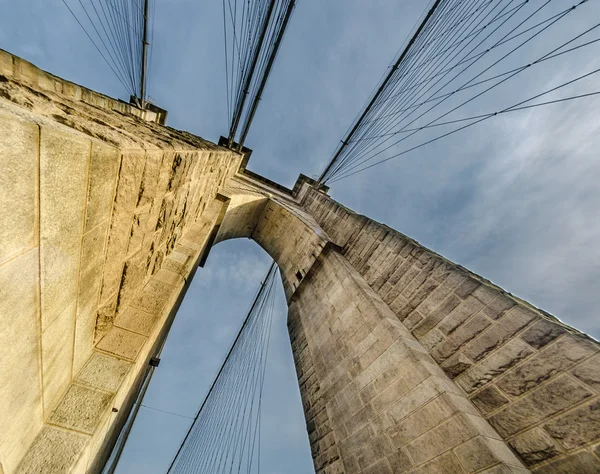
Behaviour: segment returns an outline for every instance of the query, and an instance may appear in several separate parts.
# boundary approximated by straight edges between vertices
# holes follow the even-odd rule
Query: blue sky
[[[331,195],[347,206],[395,228],[450,259],[461,264],[596,338],[600,338],[600,220],[599,99],[592,99],[506,115],[333,185]],[[254,150],[249,168],[290,187],[300,173],[318,175],[424,8],[423,2],[412,0],[300,0],[246,144]],[[198,272],[185,300],[145,403],[156,408],[193,416],[269,264],[269,258],[251,241],[228,241],[214,248],[205,269]],[[157,104],[169,110],[169,124],[215,141],[227,131],[221,5],[220,1],[157,0],[157,16],[149,94]],[[59,0],[0,0],[0,46],[58,75],[113,96],[124,98],[123,90]],[[285,324],[285,302],[280,297],[264,395],[271,398],[265,413],[263,448],[265,473],[303,473],[312,470]],[[120,468],[121,473],[162,473],[187,427],[188,419],[142,409]],[[532,92],[598,66],[600,51],[597,44],[563,61],[539,68],[470,109],[469,113],[492,110],[507,99]],[[600,1],[591,0],[560,28],[574,32],[588,19],[600,18]],[[553,0],[553,9],[567,8],[576,1]]]

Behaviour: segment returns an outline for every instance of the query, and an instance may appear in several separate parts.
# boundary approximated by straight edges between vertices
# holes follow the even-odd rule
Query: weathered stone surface
[[[102,144],[97,142],[93,142],[91,152],[87,201],[84,232],[88,232],[102,222],[107,221],[110,216],[113,201],[113,197],[117,176],[119,168],[120,154],[116,148]]]
[[[505,295],[499,295],[493,300],[483,309],[483,313],[489,317],[493,319],[500,319],[507,312],[516,305],[516,302],[511,298]]]
[[[0,339],[1,360],[0,365],[0,420],[0,443],[1,445],[24,412],[32,419],[41,416],[42,410],[40,401],[41,393],[39,383],[39,345],[38,300],[38,251],[34,249],[0,266],[0,318],[1,322]]]
[[[103,354],[95,352],[81,371],[77,377],[76,382],[83,385],[87,385],[110,392],[116,393],[124,378],[133,365],[123,360]]]
[[[531,466],[541,462],[547,461],[561,454],[561,450],[548,434],[539,428],[535,428],[524,433],[514,438],[509,441],[510,446],[517,452],[526,465]]]
[[[558,377],[521,398],[491,417],[489,420],[502,436],[508,436],[516,433],[550,416],[560,412],[584,400],[592,395],[589,391],[566,375]]]
[[[454,452],[467,472],[476,472],[488,467],[501,463],[508,465],[521,466],[520,462],[503,441],[491,438],[481,436],[477,436],[456,448]]]
[[[98,349],[128,360],[134,361],[148,338],[117,327],[113,327],[97,345]]]
[[[160,315],[172,293],[176,291],[177,288],[159,281],[153,278],[148,281],[142,290],[135,295],[131,302],[131,306],[151,314]]]
[[[562,371],[567,370],[578,362],[594,354],[598,349],[594,345],[567,335],[545,348],[533,357],[503,377],[497,382],[497,386],[506,393],[515,396],[522,394]]]
[[[139,194],[140,184],[144,167],[145,155],[143,151],[122,153],[121,165],[112,215],[107,246],[107,253],[101,292],[101,302],[105,302],[107,298],[118,290],[122,274],[125,255],[127,250],[134,213]]]
[[[512,338],[532,321],[535,316],[529,312],[520,311],[520,308],[515,308],[509,312],[496,323],[465,347],[464,352],[474,360],[478,361],[485,357],[492,351]]]
[[[473,366],[473,361],[468,357],[462,353],[459,353],[443,362],[441,366],[448,375],[452,378],[454,378]]]
[[[99,422],[101,417],[112,400],[113,395],[103,392],[98,391],[85,387],[73,384],[62,399],[60,403],[52,413],[49,418],[49,423],[89,434],[93,434]]]
[[[477,314],[453,333],[443,342],[436,347],[432,353],[432,355],[437,362],[440,363],[451,356],[465,344],[473,339],[491,325],[491,321],[485,316],[481,314]]]
[[[38,126],[33,123],[27,122],[14,116],[9,116],[2,113],[0,117],[0,155],[2,163],[2,171],[0,175],[0,238],[0,265],[8,259],[34,247],[37,241],[37,207],[36,190],[38,159],[39,137]]]
[[[429,314],[413,331],[414,337],[420,338],[424,336],[449,314],[461,303],[461,299],[451,294],[443,303]]]
[[[501,407],[509,402],[508,398],[503,395],[495,386],[489,386],[484,388],[471,397],[471,400],[478,409],[485,415]]]
[[[97,307],[97,302],[99,295],[100,284],[102,275],[102,267],[104,256],[106,237],[106,225],[97,225],[89,232],[83,236],[81,254],[81,260],[79,276],[78,307],[78,315],[90,307]]]
[[[66,133],[43,127],[40,138],[40,249],[42,330],[48,327],[69,304],[76,302],[82,231],[82,222],[85,202],[88,165],[90,154],[90,142]]]
[[[578,365],[572,370],[572,374],[588,386],[596,390],[596,392],[600,393],[600,353]]]
[[[94,336],[94,341],[95,343],[102,339],[105,335],[112,327],[116,313],[118,298],[118,293],[116,292],[108,298],[105,302],[99,305],[97,314],[95,331]]]
[[[600,400],[596,400],[559,417],[544,425],[544,429],[567,450],[571,450],[587,444],[596,440],[600,439]]]
[[[69,385],[72,376],[73,342],[75,319],[75,303],[73,302],[64,310],[42,334],[42,350],[43,398],[44,410],[47,414],[52,410]]]
[[[486,384],[518,363],[532,354],[535,351],[518,339],[513,339],[467,372],[456,381],[468,393],[470,393]]]
[[[75,322],[75,336],[73,362],[73,374],[76,375],[83,366],[92,353],[97,314],[95,306],[89,306],[84,312],[78,315]]]
[[[600,470],[600,460],[587,451],[580,451],[573,454],[550,463],[535,469],[531,472],[535,474],[554,474],[558,473],[589,474],[597,474]]]
[[[61,474],[68,472],[79,456],[80,452],[88,441],[89,437],[77,433],[65,431],[54,427],[44,427],[30,448],[17,469],[15,474]]]
[[[541,319],[528,329],[519,337],[534,348],[539,349],[552,341],[561,335],[565,333],[565,329],[560,325],[545,319]]]
[[[114,324],[119,327],[126,329],[132,332],[146,336],[150,336],[151,333],[159,317],[158,315],[151,314],[130,306],[122,311],[117,317]]]
[[[447,335],[453,332],[473,315],[481,310],[485,306],[479,300],[473,297],[469,297],[461,303],[440,323],[438,327],[440,331]]]

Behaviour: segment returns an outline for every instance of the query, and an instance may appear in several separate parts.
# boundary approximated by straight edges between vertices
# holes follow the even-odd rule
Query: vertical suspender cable
[[[246,75],[244,86],[243,93],[237,105],[231,126],[229,136],[229,147],[232,147],[235,136],[246,100],[254,73],[260,54],[262,47],[276,2],[276,0],[270,0],[267,14],[262,25],[258,43],[255,49],[250,68]]]
[[[256,95],[253,100],[248,116],[243,128],[239,141],[240,150],[244,143],[251,124],[259,102],[261,97],[279,48],[288,23],[295,5],[295,0],[291,0],[288,6],[285,17],[269,59]]]
[[[438,7],[442,0],[436,0],[424,19],[393,66],[368,104],[361,115],[339,147],[333,158],[318,179],[320,184],[326,179],[327,175],[348,144],[360,125],[384,90],[405,57],[425,26],[428,22],[435,11]]]
[[[144,109],[146,105],[145,98],[146,100],[146,77],[147,57],[148,35],[148,22],[149,0],[145,0],[144,5],[143,31],[142,46],[142,54],[141,73],[140,96],[140,100],[142,109]]]
[[[275,261],[273,261],[266,275],[247,315],[243,322],[241,327],[220,368],[207,394],[190,427],[169,467],[167,474],[171,472],[181,452],[206,404],[231,356],[235,348],[237,343],[245,329],[255,308],[261,297],[268,281],[276,267]]]

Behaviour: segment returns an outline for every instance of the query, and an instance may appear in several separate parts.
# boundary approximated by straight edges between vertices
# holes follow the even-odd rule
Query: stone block
[[[42,328],[44,331],[60,313],[72,302],[76,301],[84,211],[90,146],[90,141],[77,138],[73,135],[43,127],[41,131],[40,144],[40,249]]]
[[[179,291],[178,289],[170,285],[165,285],[164,283],[157,280],[153,276],[145,285],[142,291],[138,291],[131,301],[131,305],[150,314],[161,315],[163,310],[172,294]]]
[[[407,453],[402,449],[397,450],[387,454],[387,458],[390,465],[394,474],[400,474],[409,471],[413,466],[413,465]]]
[[[42,334],[42,362],[43,398],[44,410],[46,414],[52,410],[63,394],[71,381],[72,371],[75,317],[75,303],[73,302],[64,310]]]
[[[543,420],[566,409],[574,406],[592,395],[588,390],[567,375],[562,375],[534,390],[525,396],[514,402],[489,418],[490,423],[496,428],[501,435],[507,437],[534,425]]]
[[[469,414],[480,418],[480,414],[477,410],[462,394],[442,393],[441,395],[435,398],[425,405],[423,409],[425,410],[436,425],[458,413]]]
[[[0,74],[1,74],[7,77],[13,77],[13,58],[11,54],[7,52],[0,50]]]
[[[428,461],[448,450],[456,447],[468,440],[479,434],[477,429],[463,414],[457,414],[424,434],[407,445],[407,450],[417,465]]]
[[[82,385],[86,385],[109,392],[116,393],[128,372],[131,368],[132,364],[123,360],[100,353],[94,352],[92,356],[76,378],[76,382]]]
[[[184,277],[180,274],[169,270],[161,269],[154,275],[154,279],[172,287],[183,287],[185,282]]]
[[[0,381],[0,420],[0,444],[4,441],[11,428],[16,424],[24,412],[33,420],[36,415],[40,417],[42,412],[40,400],[41,394],[39,376],[39,351],[38,294],[38,250],[34,249],[0,266],[0,313],[2,322],[0,328]]]
[[[41,393],[34,403],[30,405],[28,410],[25,410],[1,443],[0,449],[2,461],[0,464],[4,467],[4,473],[13,473],[31,445],[44,426],[41,405]]]
[[[600,399],[595,400],[556,418],[544,425],[544,429],[567,450],[572,450],[590,443],[596,441],[600,440]]]
[[[97,142],[93,142],[91,152],[87,201],[84,232],[88,232],[99,224],[109,219],[112,208],[114,193],[121,154],[116,148]]]
[[[142,246],[146,238],[152,238],[154,228],[148,230],[148,223],[150,216],[150,206],[143,206],[145,207],[136,209],[134,213],[129,234],[129,240],[126,254],[129,256],[142,249]]]
[[[473,339],[491,325],[491,321],[485,316],[481,314],[477,314],[458,329],[432,351],[432,355],[437,362],[440,363],[454,354],[464,345]]]
[[[491,385],[484,388],[471,397],[470,399],[483,415],[485,415],[496,410],[509,402],[508,398],[501,393],[495,386]]]
[[[492,351],[503,344],[514,336],[531,322],[535,316],[529,313],[520,311],[517,308],[504,316],[495,324],[489,328],[465,347],[464,352],[476,361],[483,359]]]
[[[363,469],[383,460],[381,459],[386,459],[386,455],[394,451],[394,448],[385,434],[373,439],[370,443],[359,450],[355,453],[356,458],[358,463]],[[331,437],[333,438],[333,433],[331,433]]]
[[[527,343],[536,349],[540,349],[558,337],[566,332],[562,326],[546,319],[541,319],[528,329],[519,337]]]
[[[0,240],[0,265],[8,259],[34,247],[37,242],[37,220],[38,216],[37,195],[37,180],[39,137],[38,125],[10,116],[0,114],[0,159],[2,163],[2,171],[0,175]]]
[[[588,386],[592,388],[598,393],[600,393],[600,354],[590,358],[577,366],[570,372],[576,377]]]
[[[89,232],[83,236],[81,254],[81,260],[79,276],[78,315],[83,311],[88,310],[89,306],[97,307],[101,280],[106,238],[106,225],[97,225]]]
[[[467,472],[477,472],[488,467],[499,464],[522,466],[521,462],[517,458],[503,441],[482,436],[478,436],[467,441],[454,449],[454,452]]]
[[[554,458],[560,455],[562,451],[547,433],[540,428],[535,428],[525,432],[509,441],[510,446],[515,450],[526,465],[531,466]]]
[[[393,425],[387,432],[388,437],[396,448],[404,446],[413,441],[436,426],[436,424],[429,415],[427,410],[421,408],[400,422]]]
[[[462,466],[455,454],[451,452],[447,452],[437,457],[431,461],[410,472],[410,474],[466,474],[466,470]]]
[[[78,373],[92,353],[94,340],[94,335],[96,324],[96,318],[97,314],[96,307],[90,307],[82,313],[76,318],[75,325],[75,335],[73,361],[73,373],[74,375]]]
[[[150,336],[159,318],[159,316],[147,313],[143,311],[130,306],[128,306],[116,317],[114,325],[126,329],[129,331],[146,336]]]
[[[475,279],[471,277],[467,277],[454,291],[454,293],[464,299],[468,298],[475,290],[481,286],[481,283]]]
[[[148,253],[141,250],[130,256],[125,262],[119,288],[118,299],[118,304],[117,311],[120,311],[122,307],[133,300],[139,293],[143,285],[148,269]]]
[[[118,295],[116,292],[102,304],[98,308],[94,338],[94,343],[97,343],[112,327],[116,314]]]
[[[442,367],[448,376],[455,378],[461,374],[465,371],[473,366],[473,361],[468,357],[461,352],[456,354],[442,363]]]
[[[453,332],[467,320],[476,313],[480,311],[485,306],[479,300],[473,297],[469,297],[462,302],[439,324],[438,329],[446,335],[448,335]]]
[[[517,304],[512,298],[501,294],[494,299],[483,309],[483,313],[489,317],[496,320],[499,319],[512,308]]]
[[[15,474],[31,474],[35,473],[52,474],[62,474],[70,471],[71,466],[75,463],[80,453],[88,442],[90,437],[77,433],[67,431],[53,427],[45,426],[36,438],[16,470]]]
[[[426,350],[430,352],[441,342],[445,339],[445,335],[437,329],[434,329],[430,331],[419,341]]]
[[[101,302],[105,302],[107,298],[118,290],[121,280],[124,260],[128,245],[133,217],[139,195],[140,186],[145,160],[145,155],[143,151],[133,151],[122,154],[121,164],[110,225],[109,235],[101,293]]]
[[[145,206],[152,203],[154,199],[164,194],[168,185],[168,180],[164,179],[159,183],[160,174],[163,170],[162,166],[163,154],[163,150],[151,151],[150,150],[146,152],[146,157],[144,169],[141,182],[140,191],[136,205],[140,207]],[[167,171],[168,167],[164,170]]]
[[[572,474],[596,474],[600,472],[600,460],[590,453],[590,452],[582,450],[544,465],[531,471],[535,474],[554,474],[559,473]]]
[[[493,380],[535,352],[533,349],[518,339],[514,339],[509,342],[493,353],[467,372],[456,381],[468,394],[472,392]]]
[[[49,418],[48,422],[55,425],[85,433],[93,434],[97,427],[101,418],[110,405],[114,395],[74,384],[73,383],[59,404],[53,411]]]
[[[117,327],[113,327],[97,345],[98,349],[103,351],[128,360],[134,361],[145,343],[147,338],[138,334],[130,332],[126,330]]]
[[[421,338],[424,336],[449,314],[461,303],[461,299],[454,295],[450,295],[435,309],[412,331],[416,338]]]
[[[473,291],[472,294],[473,297],[479,300],[485,305],[492,303],[494,299],[498,297],[500,294],[499,290],[490,286],[486,284],[482,284]]]
[[[561,372],[566,370],[597,352],[598,347],[586,339],[566,335],[548,346],[524,363],[503,377],[497,382],[497,386],[507,394],[517,396],[522,394]]]

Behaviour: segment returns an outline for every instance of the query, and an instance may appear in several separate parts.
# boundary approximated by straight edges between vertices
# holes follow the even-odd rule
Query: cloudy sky
[[[504,115],[333,185],[331,195],[349,207],[385,223],[597,338],[600,334],[600,220],[597,215],[600,202],[600,141],[599,98],[589,99]],[[300,172],[313,176],[320,172],[424,8],[419,0],[300,0],[246,145],[254,150],[249,168],[291,187]],[[251,241],[228,241],[214,248],[206,268],[198,272],[179,314],[145,405],[193,417],[269,263],[268,257]],[[227,131],[221,1],[158,0],[149,92],[155,103],[169,110],[169,124],[215,141]],[[0,0],[0,46],[58,75],[113,96],[125,98],[122,88],[59,0]],[[266,381],[263,450],[265,473],[310,473],[311,463],[285,325],[285,304],[280,294]],[[142,408],[119,469],[119,473],[163,473],[191,420]],[[599,44],[542,67],[501,88],[483,103],[474,104],[465,114],[488,112],[598,67]],[[600,15],[600,0],[590,0],[564,23],[556,34],[578,32]],[[556,12],[578,2],[553,0],[551,6]],[[598,77],[570,92],[598,89]],[[514,64],[531,59],[524,53]]]

